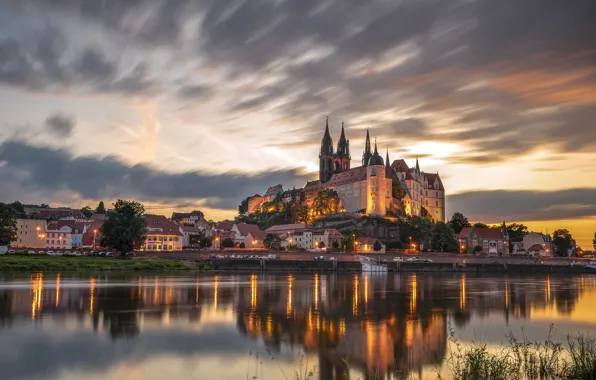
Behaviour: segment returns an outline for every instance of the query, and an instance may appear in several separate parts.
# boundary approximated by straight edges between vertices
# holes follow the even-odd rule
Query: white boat
[[[361,264],[362,270],[362,272],[388,272],[388,269],[386,264],[381,264],[376,260],[370,257],[361,256],[357,256]]]
[[[585,267],[585,268],[588,272],[595,273],[596,273],[596,261],[590,261]]]

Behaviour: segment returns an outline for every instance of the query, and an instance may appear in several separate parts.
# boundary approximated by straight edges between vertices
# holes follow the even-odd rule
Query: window
[[[438,192],[437,190],[436,195],[437,199],[439,197]]]
[[[488,249],[488,242],[487,240],[483,240],[483,247],[484,249]]]
[[[436,202],[436,207],[440,206],[439,205],[438,199]]]
[[[178,241],[178,237],[174,237],[174,241]]]
[[[160,249],[161,251],[162,246],[163,245],[159,245],[157,246],[159,251]]]
[[[425,194],[428,198],[428,191],[425,191]]]

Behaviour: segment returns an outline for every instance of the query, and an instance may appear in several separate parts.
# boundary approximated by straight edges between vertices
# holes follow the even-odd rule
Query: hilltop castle
[[[426,173],[421,170],[417,159],[414,167],[409,167],[403,159],[393,161],[390,165],[388,150],[384,161],[378,151],[376,139],[372,150],[369,132],[367,129],[361,166],[351,168],[350,144],[345,134],[343,123],[339,140],[335,150],[329,129],[329,122],[327,118],[319,155],[319,180],[307,182],[304,188],[284,191],[281,185],[271,186],[263,197],[256,195],[248,199],[248,214],[253,213],[263,201],[271,201],[277,193],[281,193],[284,201],[301,198],[310,206],[320,190],[331,188],[336,190],[342,202],[345,212],[364,212],[369,215],[384,216],[388,214],[398,214],[400,210],[407,215],[422,216],[423,208],[434,221],[445,221],[445,190],[439,174]],[[392,193],[394,179],[400,181],[403,189],[403,199],[394,198]]]

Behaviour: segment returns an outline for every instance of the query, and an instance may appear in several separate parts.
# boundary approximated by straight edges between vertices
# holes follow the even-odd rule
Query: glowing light
[[[288,277],[288,294],[287,298],[286,315],[287,320],[291,317],[292,313],[292,303],[293,283],[294,277],[290,274]]]
[[[410,313],[414,313],[416,311],[417,307],[417,281],[416,274],[413,274],[411,280],[410,304],[409,306],[410,308]]]
[[[314,303],[315,311],[318,307],[319,297],[319,278],[318,274],[315,274],[314,277]]]
[[[32,281],[32,288],[33,292],[32,301],[32,319],[34,320],[41,310],[41,302],[43,287],[43,275],[39,272]]]
[[[95,299],[94,295],[95,289],[95,279],[93,278],[91,278],[90,283],[90,302],[89,311],[92,316],[94,312],[94,303]]]
[[[199,281],[197,277],[196,284],[196,291],[195,302],[198,306],[199,296]]]
[[[551,298],[551,282],[550,275],[548,275],[546,280],[545,283],[545,293],[546,301],[549,302],[550,302]]]
[[[59,306],[60,292],[60,274],[57,274],[56,283],[56,297],[55,306],[57,307]]]
[[[216,310],[217,310],[218,304],[218,299],[219,281],[219,276],[215,276],[214,279],[214,294],[213,309]]]
[[[367,306],[368,300],[369,285],[368,276],[369,275],[365,274],[364,279],[364,298],[365,306]]]
[[[413,320],[407,320],[406,325],[405,334],[405,338],[407,347],[411,347],[413,346],[414,338],[414,324]]]
[[[354,275],[353,284],[353,288],[352,311],[354,316],[358,316],[359,296],[359,280],[357,275]]]
[[[255,274],[251,275],[251,309],[255,310],[257,303],[257,296],[258,282],[257,277]]]
[[[466,308],[466,280],[465,275],[462,274],[460,278],[460,305],[460,309],[463,310]]]
[[[509,285],[507,279],[505,282],[505,306],[507,310],[509,307]]]

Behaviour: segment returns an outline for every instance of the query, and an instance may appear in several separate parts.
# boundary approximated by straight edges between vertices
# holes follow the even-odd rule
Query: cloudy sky
[[[335,143],[344,120],[355,166],[359,164],[366,128],[376,137],[383,152],[388,147],[391,159],[404,158],[412,165],[417,156],[424,171],[439,172],[448,191],[448,214],[460,210],[473,219],[487,222],[522,221],[539,230],[569,228],[585,247],[596,228],[596,41],[596,3],[592,0],[335,0],[101,0],[0,0],[0,200],[80,206],[119,197],[139,199],[159,212],[199,208],[215,219],[233,216],[240,200],[250,194],[264,192],[269,184],[300,187],[314,176],[325,117],[329,116]]]

